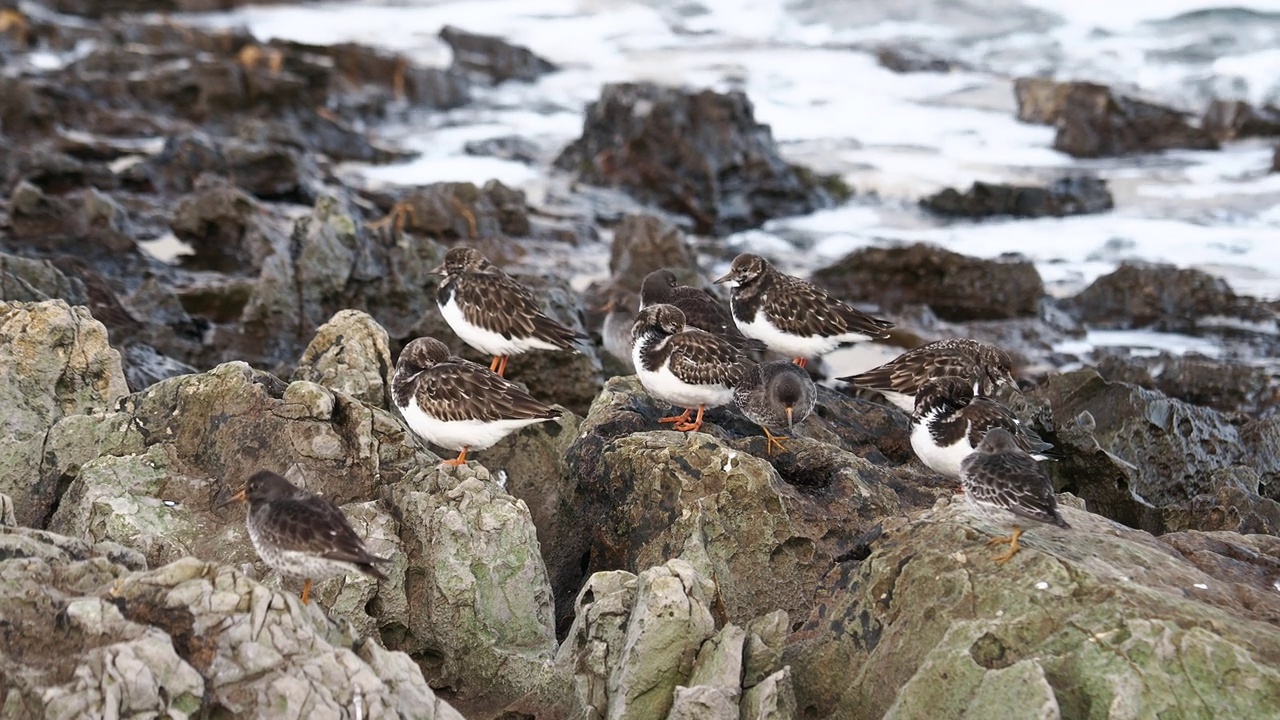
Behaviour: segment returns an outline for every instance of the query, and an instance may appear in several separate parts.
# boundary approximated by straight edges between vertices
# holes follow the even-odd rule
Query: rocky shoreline
[[[1019,415],[1064,454],[1049,468],[1073,532],[1028,535],[1027,550],[1005,566],[988,561],[989,529],[963,512],[952,482],[926,469],[911,453],[908,415],[864,393],[819,386],[818,405],[780,456],[768,456],[758,428],[727,408],[709,412],[702,433],[660,430],[660,407],[595,344],[581,354],[531,353],[512,365],[511,379],[567,409],[561,418],[513,434],[468,467],[448,469],[410,434],[389,400],[392,363],[408,340],[430,334],[473,360],[436,311],[434,268],[451,245],[473,244],[502,266],[551,246],[583,251],[610,237],[609,280],[577,293],[566,275],[518,274],[560,324],[598,336],[606,292],[668,267],[684,282],[706,284],[700,265],[733,255],[715,236],[845,200],[848,187],[783,160],[744,94],[611,84],[585,113],[583,136],[555,159],[566,188],[551,208],[501,184],[443,183],[373,192],[344,183],[333,167],[344,158],[387,163],[405,155],[369,140],[368,129],[393,115],[462,105],[478,85],[534,79],[555,66],[501,39],[445,28],[455,64],[431,69],[365,47],[268,42],[120,12],[218,9],[228,3],[141,1],[0,6],[0,182],[0,399],[8,409],[0,458],[0,615],[9,629],[0,657],[0,703],[12,718],[79,717],[95,708],[179,716],[242,715],[285,706],[293,717],[726,718],[993,717],[997,708],[1028,707],[1034,717],[1262,717],[1280,701],[1280,428],[1277,424],[1276,309],[1200,271],[1126,263],[1071,298],[1051,298],[1031,262],[976,259],[922,244],[860,250],[812,275],[813,282],[845,300],[878,308],[899,325],[889,342],[906,348],[941,337],[968,336],[1005,346],[1019,363]],[[382,584],[355,575],[318,584],[306,606],[256,559],[239,510],[217,503],[265,467],[339,504],[375,554],[393,558]],[[1078,155],[1209,145],[1276,131],[1272,111],[1216,104],[1199,124],[1087,83],[1018,82],[1019,116],[1058,124],[1060,150]],[[1105,211],[1114,202],[1101,180],[1072,177],[1046,188],[976,186],[923,201],[937,214],[1033,216]],[[1226,349],[1222,357],[1069,353],[1090,329],[1150,329],[1209,337]],[[79,49],[63,67],[37,68],[32,53]],[[147,249],[176,239],[192,251],[164,261]],[[523,154],[518,137],[474,151]]]

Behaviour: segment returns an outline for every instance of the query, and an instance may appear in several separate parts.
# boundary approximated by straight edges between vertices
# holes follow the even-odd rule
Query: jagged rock
[[[104,162],[80,159],[59,150],[47,143],[42,142],[13,148],[10,155],[0,166],[0,179],[7,187],[24,180],[52,195],[60,195],[90,187],[111,191],[117,187],[119,181]]]
[[[1231,574],[1232,551],[1192,564],[1157,539],[1072,508],[1062,509],[1073,529],[1061,532],[1037,525],[1023,536],[1021,553],[1004,566],[993,562],[985,544],[991,529],[974,520],[961,502],[948,501],[883,534],[865,561],[840,563],[821,583],[814,609],[803,627],[791,637],[787,653],[799,707],[804,717],[993,717],[991,708],[1020,708],[1018,717],[1084,717],[1100,708],[1114,716],[1227,714],[1242,717],[1265,715],[1280,699],[1280,595],[1240,582]],[[1239,541],[1239,553],[1258,553],[1249,536],[1222,533]],[[1271,542],[1269,563],[1279,560]]]
[[[1214,318],[1229,317],[1275,326],[1276,314],[1254,299],[1235,295],[1226,281],[1199,270],[1178,268],[1172,265],[1124,262],[1114,272],[1101,276],[1081,292],[1064,303],[1079,319],[1096,327],[1111,328],[1137,328],[1150,327],[1165,331],[1194,333],[1214,323]]]
[[[0,300],[20,302],[37,302],[61,298],[71,305],[84,305],[87,301],[84,285],[77,278],[70,278],[47,260],[36,260],[0,253]]]
[[[519,162],[532,165],[538,162],[542,153],[541,147],[535,142],[527,138],[516,135],[508,135],[481,140],[467,141],[464,145],[464,152],[469,155],[492,157]]]
[[[555,663],[564,676],[572,678],[571,687],[577,708],[594,710],[594,717],[605,717],[610,697],[610,679],[620,657],[631,614],[635,605],[637,582],[636,575],[624,571],[596,572],[583,585],[575,600],[572,625],[557,652]],[[552,703],[569,704],[558,694],[549,698]]]
[[[1053,147],[1074,157],[1101,157],[1181,148],[1194,149],[1218,149],[1218,143],[1206,131],[1188,124],[1184,114],[1165,107],[1117,94],[1110,87],[1086,82],[1058,82],[1041,78],[1022,78],[1015,82],[1015,95],[1019,105],[1018,116],[1023,121],[1056,124],[1057,130]]]
[[[508,80],[533,81],[546,74],[558,70],[556,65],[538,56],[525,47],[511,44],[498,37],[473,33],[451,26],[444,26],[438,36],[453,50],[453,63],[452,68],[469,76],[473,81],[497,84]]]
[[[1041,297],[1045,294],[1043,283],[1033,264],[1020,256],[994,260],[973,258],[930,245],[919,243],[913,245],[882,248],[874,247],[857,250],[831,265],[813,272],[811,281],[846,301],[879,303],[888,312],[909,304],[926,304],[942,319],[953,321],[993,320],[1037,316]]]
[[[1005,215],[1017,217],[1061,217],[1071,215],[1097,213],[1112,209],[1115,203],[1105,181],[1092,176],[1063,177],[1046,187],[975,182],[968,191],[961,193],[950,187],[921,200],[921,206],[939,215],[972,218]]]
[[[119,354],[108,346],[105,328],[82,307],[71,307],[63,300],[34,303],[0,302],[0,387],[4,396],[0,401],[7,410],[0,448],[0,491],[12,496],[18,523],[31,526],[42,526],[58,496],[58,480],[42,478],[39,469],[47,453],[50,430],[62,418],[109,409],[128,392]]]
[[[794,720],[799,717],[793,687],[793,681],[790,667],[785,667],[766,678],[745,692],[741,702],[741,720]]]
[[[382,409],[390,409],[389,379],[394,368],[391,358],[387,333],[371,316],[358,310],[341,310],[328,322],[319,328],[315,337],[305,350],[293,375],[293,379],[313,382],[350,396],[369,405]]]
[[[612,277],[611,285],[638,293],[645,277],[654,270],[669,269],[676,273],[678,280],[684,284],[699,286],[706,284],[699,274],[696,259],[683,234],[678,227],[658,216],[647,214],[634,214],[624,217],[615,229],[610,249],[609,271]]]
[[[576,492],[561,502],[562,522],[576,529],[548,566],[559,603],[581,585],[584,569],[643,569],[677,556],[688,561],[704,575],[716,578],[725,620],[739,624],[778,608],[800,616],[807,612],[812,584],[826,572],[834,558],[853,550],[880,518],[911,506],[929,506],[938,495],[954,491],[944,480],[910,465],[898,468],[879,467],[843,448],[808,438],[821,437],[838,442],[837,421],[827,422],[818,410],[793,434],[788,453],[766,460],[748,453],[748,447],[763,454],[764,444],[759,428],[735,420],[725,408],[710,411],[703,432],[686,434],[660,430],[656,419],[669,413],[669,407],[655,404],[632,377],[611,378],[592,407],[568,453],[569,475],[577,480]],[[904,415],[901,427],[887,416],[866,418],[864,442],[907,443]],[[747,439],[733,441],[725,439],[736,421],[752,428]],[[849,401],[863,408],[876,407],[870,403]]]
[[[122,354],[122,361],[130,392],[137,392],[163,380],[181,375],[199,372],[192,366],[159,353],[152,346],[142,343],[133,343],[125,348]]]
[[[287,711],[304,717],[337,717],[356,708],[372,717],[461,720],[461,714],[436,697],[409,655],[384,650],[375,639],[358,636],[348,624],[331,620],[314,604],[305,607],[293,596],[274,592],[228,566],[187,558],[150,571],[133,572],[113,558],[108,548],[88,548],[75,539],[27,529],[4,530],[0,540],[9,550],[0,561],[0,610],[10,627],[0,658],[5,671],[0,689],[6,697],[6,712],[16,717],[160,716],[181,717],[225,713],[248,717]]]
[[[1274,473],[1280,468],[1270,450],[1278,441],[1274,423],[1230,418],[1209,408],[1193,405],[1133,385],[1105,381],[1092,369],[1052,375],[1033,395],[1048,402],[1054,431],[1046,439],[1065,450],[1066,458],[1047,467],[1059,487],[1085,499],[1091,509],[1111,519],[1156,533],[1185,529],[1280,533],[1280,502],[1260,495],[1261,473]],[[1091,428],[1077,428],[1074,420],[1087,412]]]
[[[756,227],[772,218],[806,213],[833,204],[833,195],[778,156],[769,128],[756,122],[750,102],[742,92],[718,93],[708,90],[694,93],[655,84],[606,84],[599,100],[588,105],[582,137],[570,144],[555,162],[557,166],[575,173],[587,183],[623,189],[642,201],[691,218],[698,233],[723,234]]]
[[[193,254],[182,257],[183,266],[198,270],[211,270],[233,274],[254,272],[260,267],[263,259],[272,252],[272,241],[261,232],[255,232],[260,225],[253,220],[260,210],[251,196],[240,190],[227,180],[217,176],[202,176],[197,182],[196,192],[183,198],[178,202],[170,225],[176,237],[192,245]]]
[[[1178,355],[1162,352],[1153,356],[1130,356],[1126,354],[1107,354],[1100,359],[1093,368],[1107,380],[1138,385],[1193,404],[1207,406],[1223,412],[1262,413],[1280,403],[1280,391],[1273,383],[1270,373],[1263,368],[1232,361],[1218,360],[1196,355]]]
[[[1269,137],[1280,136],[1280,109],[1272,105],[1256,108],[1245,102],[1219,99],[1210,103],[1200,125],[1218,141],[1228,141],[1253,137]]]
[[[468,182],[435,183],[412,190],[400,199],[400,203],[408,208],[404,221],[404,231],[427,234],[438,240],[464,239],[471,240],[498,236],[523,237],[531,233],[524,192],[509,188],[495,179],[480,187]]]
[[[307,195],[308,180],[305,176],[313,170],[299,153],[292,149],[278,145],[258,145],[231,138],[215,138],[198,131],[168,138],[160,154],[148,159],[136,167],[135,173],[146,178],[152,188],[158,193],[186,193],[196,188],[196,181],[204,172],[226,177],[237,187],[261,199],[292,199]]]

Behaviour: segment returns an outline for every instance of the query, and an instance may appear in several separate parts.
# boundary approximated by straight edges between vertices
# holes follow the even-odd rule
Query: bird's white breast
[[[475,450],[482,450],[490,447],[510,434],[524,427],[548,420],[548,418],[508,419],[492,421],[468,420],[441,420],[426,413],[419,406],[415,398],[411,397],[407,405],[398,408],[411,430],[431,443],[451,450],[460,451],[465,447]]]

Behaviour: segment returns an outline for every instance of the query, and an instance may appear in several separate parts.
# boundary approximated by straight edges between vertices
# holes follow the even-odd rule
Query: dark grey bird
[[[950,477],[959,477],[961,462],[973,452],[992,428],[1003,428],[1011,433],[1020,448],[1039,460],[1045,460],[1053,446],[1045,442],[1021,422],[1010,409],[994,399],[975,395],[970,381],[960,376],[943,376],[923,382],[915,396],[915,408],[911,423],[911,442],[913,449],[924,464],[937,472]]]
[[[773,454],[775,448],[784,453],[786,449],[782,442],[787,436],[773,434],[771,428],[791,428],[805,419],[812,412],[817,396],[815,384],[805,370],[789,361],[774,361],[751,366],[734,390],[734,403],[747,418],[761,426],[767,438],[766,453]]]
[[[891,322],[870,316],[842,302],[811,283],[781,272],[759,255],[744,253],[735,258],[728,273],[714,282],[719,283],[734,282],[730,300],[732,314],[736,324],[745,336],[762,341],[774,352],[793,357],[796,364],[803,368],[811,357],[819,357],[843,345],[888,337],[887,330],[895,325]]]
[[[368,552],[340,509],[324,498],[296,487],[278,473],[260,470],[249,478],[244,488],[229,500],[248,503],[247,528],[252,543],[259,557],[270,567],[284,577],[304,580],[301,598],[304,605],[309,603],[309,594],[312,583],[356,571],[378,580],[388,579],[375,565],[390,561]]]
[[[446,465],[458,466],[465,464],[468,451],[487,449],[508,435],[526,426],[559,418],[563,412],[532,397],[518,386],[483,366],[452,355],[445,344],[428,336],[411,341],[400,354],[392,379],[393,401],[411,430],[429,442],[460,453],[455,459],[444,461]]]
[[[470,247],[454,247],[447,252],[443,263],[430,272],[444,276],[438,290],[437,301],[441,314],[460,339],[479,351],[494,356],[489,369],[503,376],[509,357],[533,350],[575,350],[575,343],[588,337],[554,321],[545,314],[532,294],[522,285],[488,260],[482,253]]]
[[[701,427],[705,409],[733,402],[734,389],[744,376],[750,363],[742,352],[722,336],[686,326],[682,311],[671,305],[659,304],[644,308],[638,314],[633,329],[633,360],[640,382],[652,397],[685,409],[681,415],[661,418],[660,423],[675,423],[674,429],[686,432],[698,431]],[[697,417],[690,421],[690,415],[696,407]]]
[[[1003,428],[996,428],[987,433],[975,452],[961,463],[960,478],[967,504],[977,514],[1013,530],[1011,535],[992,539],[988,545],[1010,544],[1008,552],[995,558],[996,562],[1003,564],[1019,552],[1018,541],[1027,522],[1039,522],[1069,529],[1070,525],[1059,514],[1051,480],[1038,462],[1018,446],[1013,435]]]
[[[838,379],[859,387],[879,392],[894,405],[909,413],[914,411],[916,394],[925,382],[943,376],[955,376],[964,378],[976,385],[978,394],[991,395],[1000,385],[1018,390],[1012,374],[1013,361],[1007,353],[995,345],[966,338],[954,338],[936,341],[907,351],[889,362],[862,373]]]
[[[659,269],[648,274],[642,282],[640,294],[640,309],[657,304],[670,304],[684,312],[686,325],[723,336],[739,349],[763,353],[767,346],[761,341],[746,337],[737,326],[730,311],[715,295],[701,288],[680,285],[675,274],[669,269]]]
[[[622,288],[616,288],[607,293],[607,303],[600,309],[606,313],[601,328],[602,343],[604,350],[622,362],[630,371],[635,372],[632,357],[632,328],[640,306],[640,298],[636,293]]]

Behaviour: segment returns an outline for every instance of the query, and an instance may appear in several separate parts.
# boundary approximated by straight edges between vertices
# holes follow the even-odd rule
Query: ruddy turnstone
[[[873,317],[849,306],[808,282],[782,273],[759,255],[744,253],[735,258],[728,273],[714,282],[735,282],[731,295],[731,307],[734,320],[744,335],[764,342],[771,350],[794,358],[796,364],[805,368],[809,358],[823,355],[844,344],[888,338],[887,329],[895,325],[891,322]]]
[[[680,285],[674,273],[667,269],[659,269],[648,274],[642,282],[640,294],[640,309],[657,304],[668,304],[677,307],[685,314],[685,325],[723,336],[739,349],[754,351],[763,351],[767,348],[763,342],[745,336],[735,323],[731,312],[712,294],[704,289]]]
[[[563,413],[532,397],[516,385],[481,365],[450,355],[447,346],[433,338],[425,337],[413,340],[400,353],[392,379],[393,399],[403,418],[415,433],[433,444],[460,452],[455,459],[443,461],[445,465],[457,466],[465,464],[468,451],[487,449],[511,433],[526,426],[558,418]]]
[[[987,545],[1010,544],[1008,552],[994,559],[1002,565],[1019,551],[1018,540],[1027,521],[1037,521],[1067,529],[1071,527],[1059,514],[1051,480],[1037,461],[1018,446],[1013,435],[1003,428],[996,428],[987,433],[975,452],[962,462],[960,476],[966,502],[975,513],[1004,526],[1012,526],[1011,536],[993,538]]]
[[[761,426],[767,437],[766,449],[768,454],[773,454],[775,446],[780,453],[786,449],[782,442],[788,437],[773,434],[769,428],[790,428],[804,420],[811,413],[816,401],[816,386],[805,370],[789,361],[774,361],[751,366],[734,389],[734,403],[747,418]]]
[[[600,309],[606,312],[601,329],[602,343],[604,350],[621,362],[630,372],[635,373],[632,358],[632,328],[640,303],[639,296],[634,292],[620,288],[615,288],[607,294],[608,302]]]
[[[311,583],[355,571],[383,581],[388,579],[375,565],[390,560],[370,554],[339,508],[326,499],[295,486],[277,473],[260,470],[249,478],[244,489],[229,499],[248,503],[246,524],[251,541],[259,557],[276,572],[288,578],[304,580],[301,602],[308,605]]]
[[[915,396],[922,384],[931,379],[946,376],[956,376],[964,378],[975,384],[979,395],[991,395],[1000,385],[1018,389],[1012,374],[1012,359],[1005,351],[991,344],[966,338],[951,338],[937,341],[909,350],[889,362],[862,373],[838,379],[859,387],[879,392],[894,405],[909,413],[915,409]]]
[[[744,377],[749,364],[745,356],[722,336],[686,326],[682,311],[672,305],[660,304],[643,308],[637,316],[633,329],[633,362],[642,385],[651,396],[685,409],[681,415],[661,418],[659,422],[675,422],[674,429],[687,432],[701,429],[705,408],[732,403],[736,384]],[[696,418],[690,422],[689,414],[696,408]]]
[[[975,395],[969,380],[958,376],[945,376],[931,379],[920,386],[915,396],[915,407],[912,419],[911,443],[914,451],[924,464],[939,473],[954,478],[959,476],[962,461],[974,452],[988,432],[995,428],[1002,428],[1011,433],[1019,447],[1039,460],[1045,459],[1043,453],[1053,448],[1021,423],[1010,409],[993,399]]]
[[[503,376],[509,357],[533,350],[573,350],[575,342],[587,337],[554,321],[543,313],[533,295],[523,286],[485,258],[479,251],[468,247],[454,247],[447,252],[443,263],[430,272],[444,276],[438,288],[437,301],[441,314],[460,339],[479,351],[493,356],[490,369]]]

